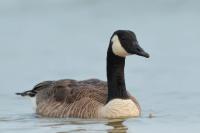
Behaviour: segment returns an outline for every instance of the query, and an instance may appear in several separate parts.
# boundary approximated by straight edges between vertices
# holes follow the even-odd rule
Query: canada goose
[[[108,118],[131,117],[135,117],[140,116],[141,110],[139,105],[135,98],[128,92],[127,92],[125,83],[124,74],[125,60],[126,56],[135,54],[143,57],[149,58],[149,54],[144,51],[139,45],[135,35],[132,31],[126,30],[116,30],[111,37],[109,46],[107,52],[107,82],[96,79],[91,79],[80,81],[73,80],[69,79],[60,80],[56,81],[45,81],[38,84],[31,90],[20,93],[16,93],[17,95],[26,96],[33,98],[35,98],[36,113],[42,116],[51,117],[57,117],[61,118],[65,117],[88,118]]]

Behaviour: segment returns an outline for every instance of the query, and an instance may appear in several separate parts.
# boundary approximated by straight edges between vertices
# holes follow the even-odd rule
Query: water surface
[[[32,1],[18,0],[0,0],[0,76],[0,133],[34,132],[42,133],[45,132],[54,133],[77,132],[129,132],[131,133],[136,132],[140,133],[151,132],[180,132],[184,133],[189,132],[194,132],[198,133],[200,130],[200,87],[199,83],[200,75],[200,64],[199,60],[200,56],[200,39],[199,41],[200,30],[199,26],[200,20],[200,13],[199,2],[194,0],[189,1],[179,0],[154,0],[148,2],[144,0],[126,0],[122,1],[114,0],[106,1],[84,0],[70,0],[66,1],[62,0],[36,0]],[[126,81],[128,90],[137,98],[141,105],[143,112],[141,118],[132,118],[125,120],[94,120],[74,119],[70,118],[66,119],[58,119],[42,118],[36,115],[29,101],[15,95],[15,92],[19,92],[30,89],[37,83],[46,80],[53,80],[65,78],[71,78],[79,80],[90,78],[98,78],[106,81],[105,65],[106,52],[111,34],[118,29],[129,29],[135,32],[142,47],[151,54],[151,59],[145,59],[141,57],[132,56],[127,58],[126,65]],[[147,118],[151,112],[156,117]]]

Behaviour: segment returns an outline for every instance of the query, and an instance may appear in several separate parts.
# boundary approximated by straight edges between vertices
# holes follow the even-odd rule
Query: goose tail
[[[33,97],[37,94],[36,93],[34,90],[31,90],[27,91],[19,93],[14,93],[17,95],[19,95],[25,97],[26,96]]]

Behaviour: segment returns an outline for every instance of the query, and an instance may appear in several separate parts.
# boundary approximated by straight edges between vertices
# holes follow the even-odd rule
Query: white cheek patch
[[[120,57],[124,57],[130,54],[122,47],[122,46],[117,35],[114,35],[111,41],[112,41],[112,50],[114,54],[120,56]]]

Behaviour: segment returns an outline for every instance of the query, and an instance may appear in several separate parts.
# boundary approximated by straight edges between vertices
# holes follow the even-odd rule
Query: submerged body
[[[126,56],[136,54],[148,58],[149,56],[139,45],[136,38],[135,34],[131,31],[127,30],[118,30],[112,35],[108,49],[107,54],[107,82],[95,79],[91,79],[82,81],[78,81],[69,79],[54,81],[47,81],[37,84],[32,90],[16,94],[23,96],[27,96],[35,98],[36,112],[37,114],[48,117],[57,117],[61,118],[65,117],[88,118],[108,118],[131,117],[135,117],[140,116],[141,110],[139,105],[135,98],[128,93],[126,89],[124,74],[125,60]]]

